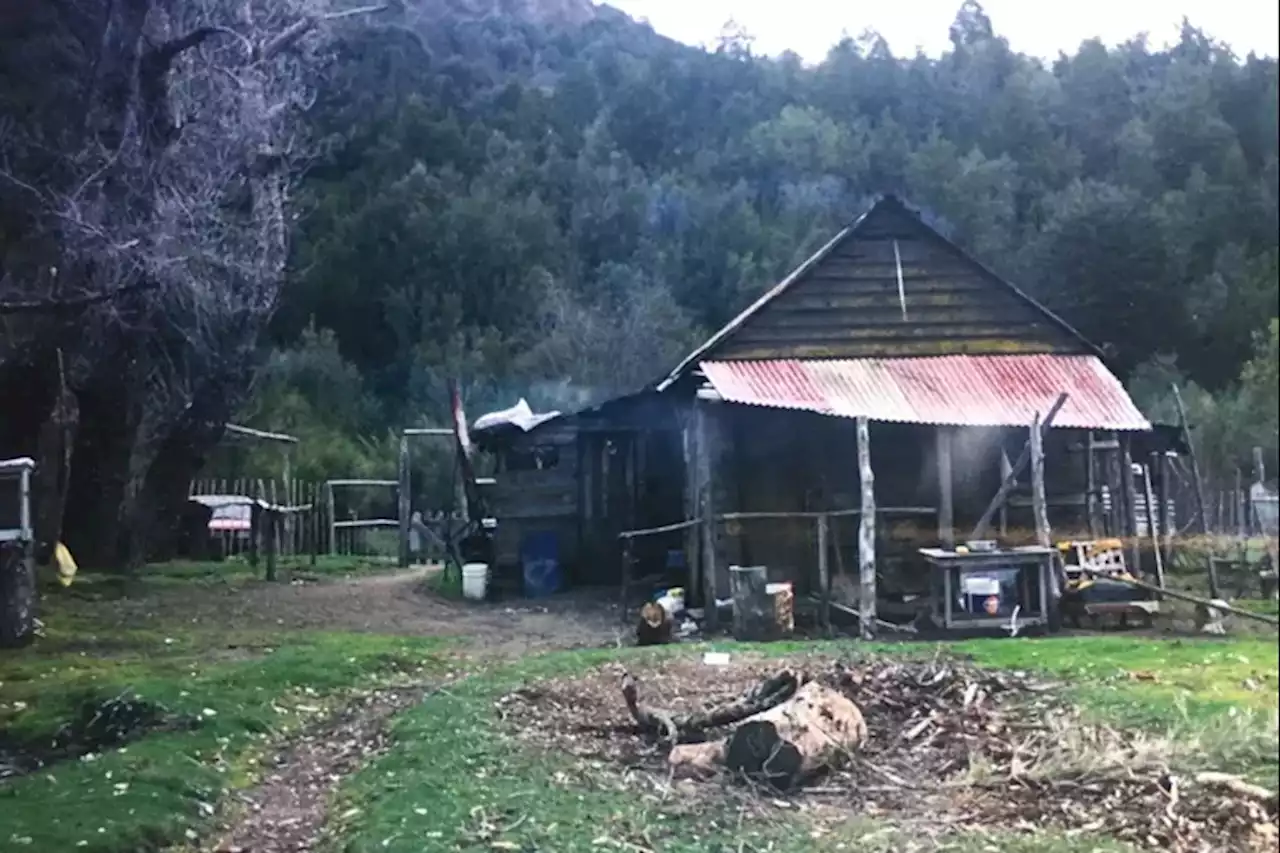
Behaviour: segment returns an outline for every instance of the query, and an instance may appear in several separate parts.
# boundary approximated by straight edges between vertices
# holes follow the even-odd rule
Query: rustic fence
[[[208,478],[192,481],[189,494],[239,496],[261,500],[276,506],[310,508],[304,511],[282,515],[278,554],[283,557],[314,554],[390,558],[397,556],[400,535],[398,518],[378,517],[379,513],[357,508],[368,504],[360,500],[354,508],[332,500],[330,485],[344,481],[313,481],[252,478]],[[237,529],[213,529],[223,554],[230,556],[252,553],[253,547],[249,527],[249,508],[244,507],[242,512],[228,511],[226,518],[217,518],[215,526]],[[442,538],[450,522],[461,518],[461,513],[438,510],[421,511],[423,524]]]

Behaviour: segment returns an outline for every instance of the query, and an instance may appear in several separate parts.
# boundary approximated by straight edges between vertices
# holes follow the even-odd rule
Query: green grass
[[[678,796],[661,797],[652,787],[618,785],[616,775],[584,773],[559,755],[529,751],[501,734],[492,709],[493,700],[519,684],[621,658],[632,661],[659,654],[691,654],[701,650],[685,646],[672,649],[558,653],[466,681],[402,715],[393,730],[393,749],[346,782],[337,812],[349,816],[331,826],[328,848],[349,853],[508,850],[553,850],[563,853],[609,849],[649,849],[685,853],[768,850],[778,853],[837,850],[887,851],[904,849],[908,836],[888,825],[856,820],[815,837],[786,812],[774,820],[742,820],[728,802],[691,808]],[[1275,712],[1276,650],[1263,642],[1145,641],[1126,638],[1091,638],[968,642],[942,647],[987,666],[1034,670],[1070,679],[1072,693],[1095,717],[1122,726],[1167,727],[1191,724],[1202,730],[1249,711]],[[984,835],[955,839],[955,851],[1107,851],[1127,848],[1097,839]],[[870,647],[842,643],[754,645],[752,651],[872,651],[911,655],[934,654],[938,647],[921,645]],[[1254,693],[1237,688],[1239,678],[1266,677],[1269,690]],[[1273,730],[1253,744],[1245,757],[1256,762],[1268,738],[1274,765],[1275,744]],[[1134,673],[1157,673],[1156,681],[1133,680]],[[716,648],[733,650],[735,643],[716,643]]]
[[[423,677],[441,665],[440,644],[433,641],[358,634],[300,634],[283,637],[269,634],[211,635],[123,632],[97,638],[78,651],[66,641],[75,628],[62,623],[57,635],[35,648],[0,658],[0,728],[21,741],[44,742],[86,702],[127,693],[158,704],[173,714],[199,722],[196,729],[149,735],[123,748],[84,759],[61,762],[0,787],[0,848],[42,851],[84,850],[117,853],[150,850],[196,837],[223,795],[252,781],[251,756],[283,734],[312,720],[342,691],[399,673]]]

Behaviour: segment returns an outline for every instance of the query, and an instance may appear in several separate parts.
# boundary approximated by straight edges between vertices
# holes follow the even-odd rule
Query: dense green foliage
[[[390,467],[392,454],[362,452],[353,435],[383,435],[391,425],[445,417],[445,377],[461,377],[472,413],[527,397],[537,406],[571,407],[651,381],[703,333],[724,322],[882,192],[897,192],[974,254],[1033,293],[1108,350],[1119,373],[1142,380],[1153,411],[1166,404],[1168,377],[1192,383],[1207,396],[1194,408],[1205,418],[1212,398],[1245,445],[1219,451],[1248,455],[1248,442],[1263,443],[1276,457],[1275,330],[1278,255],[1277,64],[1273,58],[1238,58],[1189,24],[1171,49],[1151,50],[1141,38],[1113,49],[1091,41],[1049,63],[1012,51],[974,1],[962,5],[951,31],[953,49],[939,58],[894,56],[875,35],[839,43],[818,66],[755,56],[742,38],[728,38],[710,53],[669,41],[608,7],[526,2],[521,13],[475,13],[420,0],[409,5],[401,26],[350,32],[311,115],[322,151],[305,184],[290,279],[274,329],[275,353],[254,407],[260,425],[307,432],[316,470],[359,469],[362,456]]]

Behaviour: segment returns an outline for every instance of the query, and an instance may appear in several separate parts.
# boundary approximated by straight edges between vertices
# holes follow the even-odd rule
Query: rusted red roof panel
[[[1068,400],[1053,422],[1054,427],[1144,432],[1152,427],[1131,400],[1119,380],[1094,355],[1039,355],[957,356],[881,359],[722,361],[704,361],[699,367],[723,400],[742,404],[806,410],[842,417],[865,417],[877,421],[966,426],[1021,426],[1029,424],[1037,411],[1043,416],[1062,392],[1068,392]]]

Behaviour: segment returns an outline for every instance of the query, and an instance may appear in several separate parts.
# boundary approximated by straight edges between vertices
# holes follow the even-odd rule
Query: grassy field
[[[33,648],[0,656],[0,756],[50,752],[55,742],[69,740],[70,754],[45,769],[0,783],[0,850],[132,852],[179,846],[202,848],[234,792],[255,784],[260,759],[276,745],[317,722],[354,692],[391,683],[432,683],[459,667],[461,648],[447,639],[275,627],[279,611],[238,611],[234,602],[260,598],[264,588],[246,563],[217,564],[171,563],[123,580],[84,575],[73,588],[46,597],[44,635]],[[516,686],[617,661],[637,665],[671,655],[696,655],[706,647],[678,646],[655,651],[633,649],[556,652],[493,665],[403,712],[393,723],[392,748],[343,782],[327,828],[331,851],[618,851],[688,853],[912,850],[919,840],[909,829],[863,816],[814,829],[792,805],[746,820],[734,799],[693,805],[654,790],[642,796],[607,773],[583,773],[581,763],[519,745],[498,722],[492,702]],[[1265,784],[1276,785],[1277,646],[1274,639],[1158,640],[1118,635],[872,647],[880,654],[900,656],[964,655],[985,667],[1042,672],[1069,682],[1068,695],[1090,720],[1195,742],[1198,765],[1247,773]],[[293,570],[314,584],[288,588],[294,607],[310,609],[327,589],[345,609],[362,588],[384,589],[386,562],[321,559],[313,570],[305,560]],[[956,838],[955,851],[1083,851],[1124,849],[1105,840],[988,835]],[[143,735],[118,746],[92,719],[121,706],[138,714]],[[177,619],[150,612],[176,597],[213,601],[226,618]],[[844,656],[869,650],[861,643],[794,643],[763,647],[769,655],[815,650]],[[493,618],[458,603],[458,629],[493,638]],[[140,628],[121,612],[154,615]],[[232,612],[253,616],[254,624],[235,624]],[[326,585],[332,579],[364,578],[358,584]]]
[[[659,654],[695,654],[696,648],[673,651],[571,652],[550,655],[472,679],[404,714],[395,727],[393,750],[345,783],[340,811],[350,817],[331,826],[330,849],[349,852],[404,851],[554,850],[563,853],[600,850],[669,851],[673,853],[716,853],[733,850],[784,853],[836,850],[911,850],[917,841],[909,831],[872,820],[851,818],[835,829],[811,830],[793,807],[779,806],[773,816],[745,822],[730,798],[715,806],[689,806],[678,796],[651,791],[644,796],[606,774],[594,775],[559,755],[522,748],[502,731],[492,709],[496,699],[517,686],[620,659],[635,664]],[[1069,695],[1095,720],[1176,737],[1196,736],[1204,746],[1203,763],[1275,779],[1277,668],[1275,644],[1259,641],[1218,643],[1202,641],[1147,642],[1121,638],[1091,637],[1073,639],[966,642],[946,649],[989,667],[1034,670],[1070,679]],[[1098,851],[1127,849],[1096,838],[1043,835],[1007,837],[986,833],[953,839],[954,851]],[[939,648],[894,645],[878,650],[889,654],[937,654]],[[844,653],[865,647],[823,643],[815,648]],[[1245,679],[1258,679],[1261,690],[1241,688]],[[771,649],[780,655],[798,649],[787,643]]]
[[[45,636],[32,648],[0,655],[0,751],[43,752],[70,735],[72,757],[30,775],[0,784],[0,849],[45,851],[142,851],[200,838],[217,805],[232,790],[249,785],[255,777],[255,761],[265,748],[317,719],[351,690],[396,681],[429,679],[443,664],[442,643],[436,640],[330,632],[282,632],[229,625],[172,625],[160,630],[124,630],[101,618],[119,593],[117,582],[89,575],[68,591],[45,598]],[[230,562],[219,564],[171,564],[155,567],[128,582],[131,595],[141,587],[182,585],[196,596],[205,584],[247,581],[249,574]],[[103,714],[142,708],[139,726],[156,730],[119,748],[107,747],[114,733],[128,728],[129,722],[103,724]],[[368,571],[360,564],[322,561],[317,567],[332,577]]]

